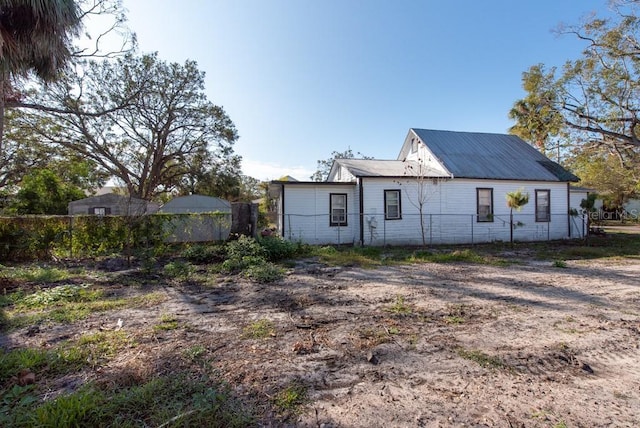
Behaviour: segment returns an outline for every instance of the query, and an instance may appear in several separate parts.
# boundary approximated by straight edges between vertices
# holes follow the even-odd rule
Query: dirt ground
[[[254,284],[241,278],[214,278],[206,285],[186,281],[139,288],[113,286],[116,293],[163,292],[169,298],[154,307],[100,313],[73,325],[41,327],[37,332],[21,329],[3,339],[15,346],[47,344],[102,328],[115,328],[120,318],[124,330],[138,335],[140,344],[78,380],[67,379],[68,388],[81,381],[107,379],[109,375],[141,377],[140,370],[156,370],[172,356],[198,344],[203,345],[213,365],[238,395],[258,404],[260,426],[345,427],[493,426],[500,427],[627,427],[640,426],[640,260],[629,259],[614,261],[567,261],[564,269],[551,263],[532,260],[504,266],[477,265],[468,263],[395,265],[372,269],[328,267],[309,260],[298,262],[285,279],[274,284]],[[297,385],[306,390],[306,401],[297,414],[276,414],[271,404],[275,393],[288,385]],[[246,339],[246,327],[262,319],[273,323],[274,333],[265,338]],[[181,328],[149,334],[163,314],[175,315]]]

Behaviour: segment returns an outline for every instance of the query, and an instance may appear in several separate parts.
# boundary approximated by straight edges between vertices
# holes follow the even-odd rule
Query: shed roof
[[[427,166],[414,161],[390,160],[349,159],[336,159],[335,163],[344,167],[353,175],[357,177],[414,177],[418,176],[438,178],[449,177],[450,176]]]
[[[413,128],[413,131],[440,161],[449,172],[456,178],[505,179],[514,180],[543,181],[580,181],[577,177],[557,163],[552,161],[517,136],[502,134],[446,131],[418,129]]]
[[[218,211],[223,212],[231,212],[231,204],[226,200],[215,197],[200,195],[188,195],[174,198],[166,203],[161,207],[160,212],[169,213],[189,213],[212,212]]]
[[[137,198],[118,194],[114,193],[105,193],[69,202],[69,206],[92,204],[131,204],[146,203],[147,201]]]

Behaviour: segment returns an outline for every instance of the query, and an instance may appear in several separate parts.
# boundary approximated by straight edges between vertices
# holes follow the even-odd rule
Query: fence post
[[[433,225],[432,218],[433,214],[429,214],[429,233],[430,231],[429,245],[432,246],[433,244],[432,239],[433,241]]]
[[[473,246],[474,242],[474,217],[475,216],[471,215],[471,243]]]
[[[386,241],[386,215],[383,219],[383,245],[385,248],[387,244]]]
[[[69,251],[70,259],[73,259],[73,217],[71,214],[69,217]]]

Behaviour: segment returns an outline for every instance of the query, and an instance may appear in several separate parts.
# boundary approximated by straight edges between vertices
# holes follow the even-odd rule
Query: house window
[[[384,193],[385,215],[385,220],[398,220],[402,218],[401,213],[401,190],[385,190]]]
[[[91,208],[90,209],[89,214],[91,214],[99,216],[104,216],[110,214],[110,208],[106,207],[93,207]]]
[[[416,139],[412,138],[411,141],[411,153],[416,153],[418,151],[417,146],[418,146],[417,141]]]
[[[535,190],[535,212],[536,222],[550,222],[550,190]]]
[[[477,188],[477,222],[493,222],[493,188]]]
[[[335,194],[331,193],[330,196],[330,226],[347,226],[347,194]]]

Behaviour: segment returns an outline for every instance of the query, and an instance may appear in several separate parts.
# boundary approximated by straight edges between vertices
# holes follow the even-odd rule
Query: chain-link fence
[[[384,214],[376,213],[347,215],[347,222],[331,225],[329,215],[307,215],[285,214],[282,233],[286,239],[313,244],[358,244],[362,241],[362,245],[425,245],[448,244],[469,244],[511,240],[511,232],[515,241],[540,241],[570,238],[583,238],[587,232],[585,215],[551,214],[548,221],[537,221],[532,214],[513,213],[513,231],[510,215],[493,215],[488,221],[478,221],[477,215],[463,214],[429,214],[419,215],[403,214],[401,219],[386,219]],[[360,229],[362,223],[362,236]]]

